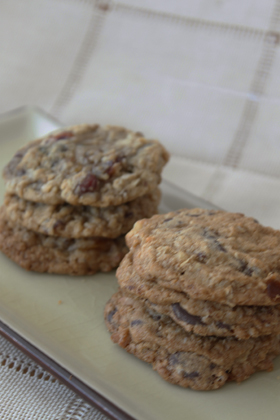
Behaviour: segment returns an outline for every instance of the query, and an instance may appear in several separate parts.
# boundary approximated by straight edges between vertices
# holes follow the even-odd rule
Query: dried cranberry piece
[[[202,263],[205,263],[207,259],[207,255],[203,252],[198,252],[196,256],[197,260]]]
[[[59,230],[65,226],[65,223],[61,220],[60,219],[58,220],[54,223],[53,228],[55,231],[58,230]]]
[[[110,160],[111,161],[107,161],[106,163],[108,167],[107,168],[105,171],[110,177],[113,174],[114,170],[113,165],[114,167],[114,162]]]
[[[109,166],[108,167],[105,172],[111,177],[112,175],[113,177],[116,168],[116,164],[121,162],[123,160],[123,156],[118,156],[113,160],[108,161],[105,163]]]
[[[280,301],[280,282],[275,280],[269,280],[267,283],[267,295],[273,300]]]
[[[73,132],[71,131],[65,131],[58,133],[59,134],[53,136],[53,138],[57,141],[64,139],[69,138],[73,136]]]
[[[100,185],[100,181],[94,174],[88,173],[85,178],[76,186],[75,190],[75,194],[76,194],[79,196],[83,195],[84,193],[93,192],[97,191],[99,189]]]

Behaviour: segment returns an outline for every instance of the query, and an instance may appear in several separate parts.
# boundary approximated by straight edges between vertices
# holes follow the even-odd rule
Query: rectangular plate
[[[112,343],[103,321],[103,312],[105,304],[117,289],[117,282],[114,272],[106,274],[101,273],[88,277],[76,277],[41,274],[25,271],[4,256],[0,255],[1,270],[0,275],[0,332],[82,396],[114,419],[165,420],[172,418],[178,420],[193,419],[202,420],[237,419],[242,420],[267,418],[271,420],[279,418],[280,403],[278,398],[280,391],[280,359],[276,360],[274,372],[268,373],[258,373],[239,385],[231,382],[218,391],[206,392],[198,392],[171,385],[161,379],[151,366],[139,360]],[[23,108],[0,117],[0,138],[1,144],[0,165],[1,169],[7,163],[19,147],[31,139],[43,135],[49,131],[58,127],[59,123],[39,110],[32,108]],[[164,212],[184,207],[193,207],[216,208],[216,207],[180,189],[164,180],[161,186],[163,194],[161,208]],[[4,185],[1,179],[0,192],[1,201],[4,194]]]

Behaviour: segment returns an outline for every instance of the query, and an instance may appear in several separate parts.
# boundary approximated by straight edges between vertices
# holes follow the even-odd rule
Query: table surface
[[[107,0],[1,0],[0,37],[2,41],[0,59],[0,114],[27,104],[38,106],[66,125],[81,123],[115,124],[144,132],[147,137],[158,138],[173,155],[164,172],[164,177],[179,186],[229,211],[239,211],[256,218],[265,225],[280,229],[280,82],[280,0],[245,0],[241,3],[230,0],[125,0],[120,2]],[[107,418],[76,395],[0,336],[0,405],[1,419],[103,420]]]

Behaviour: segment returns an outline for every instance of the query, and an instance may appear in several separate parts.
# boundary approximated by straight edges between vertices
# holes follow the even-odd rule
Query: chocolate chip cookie
[[[75,205],[89,205],[97,207],[116,206],[134,199],[155,190],[161,179],[160,173],[169,158],[168,153],[158,141],[145,139],[140,132],[133,132],[120,127],[108,126],[103,128],[98,125],[78,125],[58,130],[40,139],[33,141],[18,151],[4,169],[3,174],[7,192],[18,196],[26,200],[55,205],[66,202]]]
[[[145,300],[145,305],[161,314],[167,315],[187,331],[206,336],[234,336],[240,339],[247,339],[251,337],[258,337],[262,335],[276,334],[280,334],[280,305],[270,306],[237,306],[233,307],[223,304],[211,301],[197,300],[190,298],[188,294],[163,287],[158,285],[156,281],[146,279],[139,276],[133,265],[133,253],[129,252],[124,258],[116,273],[120,287],[125,293]]]
[[[48,205],[44,203],[38,203],[22,199],[14,195],[6,195],[5,200],[6,216],[12,226],[21,226],[33,231],[46,235],[72,238],[93,237],[98,236],[102,237],[115,238],[128,232],[136,221],[142,218],[150,217],[156,213],[160,199],[160,191],[157,187],[154,191],[147,194],[127,203],[122,204],[118,206],[103,207],[83,206],[73,206],[67,203],[56,205]]]
[[[203,337],[187,332],[169,317],[158,313],[145,306],[145,302],[141,299],[133,298],[119,290],[108,302],[105,309],[105,321],[113,341],[142,360],[153,364],[153,368],[167,381],[183,386],[199,390],[208,390],[220,388],[227,381],[233,380],[239,382],[243,381],[255,372],[261,370],[272,370],[272,361],[280,352],[280,335],[272,335],[244,340],[239,340],[232,338]]]
[[[98,271],[109,271],[118,266],[127,251],[124,237],[121,236],[115,239],[97,237],[78,239],[71,239],[49,236],[37,233],[19,226],[10,226],[9,222],[5,214],[5,209],[3,206],[0,211],[0,250],[8,257],[26,270],[61,274],[78,275],[87,275],[96,273]]]
[[[237,305],[251,305],[272,306],[280,303],[280,231],[260,225],[255,219],[236,213],[198,209],[182,209],[168,214],[154,216],[150,219],[145,219],[136,223],[131,231],[126,236],[127,243],[134,255],[134,267],[140,276],[152,281],[157,285],[179,292],[185,293],[193,299],[212,301],[228,305],[233,307]]]

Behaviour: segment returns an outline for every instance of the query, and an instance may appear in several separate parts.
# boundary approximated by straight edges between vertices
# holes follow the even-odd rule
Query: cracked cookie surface
[[[104,315],[106,324],[111,334],[112,341],[116,343],[145,362],[152,363],[154,368],[165,380],[182,386],[200,390],[216,389],[222,386],[226,381],[233,380],[240,382],[246,379],[255,372],[259,370],[273,370],[272,360],[280,353],[279,336],[269,336],[246,340],[239,340],[232,338],[202,337],[184,330],[167,316],[151,310],[139,299],[134,299],[120,291],[114,294],[106,306]]]
[[[103,238],[98,237],[78,239],[69,239],[58,237],[53,237],[41,234],[19,227],[11,227],[5,216],[5,212],[2,206],[0,210],[0,250],[7,256],[23,268],[32,271],[74,275],[86,275],[93,274],[99,271],[109,271],[118,266],[127,251],[124,236],[115,239]]]
[[[139,276],[133,265],[133,253],[129,252],[122,261],[116,273],[120,287],[127,294],[144,299],[147,306],[161,314],[167,315],[187,331],[191,331],[199,335],[208,336],[212,335],[224,337],[229,336],[233,336],[243,340],[252,337],[257,337],[263,335],[276,334],[280,334],[280,305],[270,306],[239,306],[231,307],[227,305],[210,301],[196,300],[189,297],[186,293],[180,292],[157,285],[157,282]]]
[[[79,125],[58,130],[40,139],[31,142],[17,152],[4,169],[3,175],[8,193],[17,195],[26,200],[56,205],[65,202],[75,205],[88,205],[102,207],[115,206],[130,201],[155,189],[160,182],[161,178],[160,174],[163,167],[169,159],[169,154],[158,141],[145,139],[141,133],[130,131],[120,127],[108,126],[103,128],[98,125]]]
[[[136,221],[142,218],[150,217],[156,213],[160,198],[160,191],[157,187],[153,192],[147,194],[127,203],[117,206],[103,207],[81,206],[73,206],[69,204],[51,205],[27,201],[14,195],[6,195],[5,199],[6,215],[10,222],[14,226],[19,225],[33,231],[48,235],[70,238],[76,238],[98,236],[111,238],[115,238],[128,232]]]
[[[243,305],[277,305],[280,301],[280,231],[260,225],[255,219],[246,217],[242,214],[220,211],[197,209],[183,209],[163,215],[159,215],[136,222],[133,229],[126,236],[127,243],[134,255],[134,266],[139,275],[154,281],[159,285],[175,291],[187,293],[191,298],[219,302],[230,306]]]

